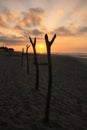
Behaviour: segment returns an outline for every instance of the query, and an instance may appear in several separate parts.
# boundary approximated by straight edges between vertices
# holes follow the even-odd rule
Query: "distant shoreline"
[[[53,53],[52,51],[51,55],[58,55],[71,56],[79,58],[82,58],[87,59],[87,53],[85,52],[63,52]],[[19,54],[21,54],[21,51],[14,51],[14,53]],[[41,53],[37,53],[37,55],[41,55],[46,55],[46,53],[42,53],[42,54]],[[33,53],[34,52],[30,52],[28,53],[32,55]],[[25,51],[24,54],[26,53]],[[2,53],[2,52],[1,51],[1,53]]]

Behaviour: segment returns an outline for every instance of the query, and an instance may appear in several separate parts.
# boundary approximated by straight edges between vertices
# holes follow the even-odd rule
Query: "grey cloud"
[[[29,11],[34,13],[43,14],[45,13],[45,10],[42,8],[30,8]]]
[[[74,4],[73,10],[77,11],[78,10],[86,9],[87,7],[87,0],[73,0]]]
[[[77,31],[77,32],[79,35],[86,34],[87,32],[87,27],[84,27],[80,26]]]
[[[39,29],[35,29],[31,31],[32,34],[38,36],[44,34],[43,32],[38,30]]]
[[[43,20],[41,16],[33,12],[34,13],[28,12],[23,12],[22,15],[23,13],[23,17],[22,21],[26,27],[38,26],[42,25],[42,22]]]
[[[79,28],[74,28],[74,30],[71,29],[73,28],[71,28],[67,26],[68,27],[62,26],[60,27],[59,27],[52,32],[55,33],[60,36],[82,36],[80,35],[84,36],[82,35],[87,34],[87,27],[81,26],[77,27]]]
[[[15,44],[21,44],[25,41],[23,41],[23,37],[9,36],[11,37],[6,36],[2,35],[4,36],[0,36],[0,42],[2,42],[8,45],[15,45],[13,44],[17,45]]]
[[[31,35],[38,36],[44,34],[44,33],[41,29],[41,31],[38,29],[25,29],[25,27],[21,27],[20,25],[16,25],[16,27],[15,25],[13,29],[15,29],[19,31],[25,38],[26,35],[27,37],[29,33]]]
[[[54,31],[57,35],[62,36],[73,36],[74,34],[67,28],[63,26],[60,27],[54,30],[56,31]]]
[[[37,29],[30,30],[26,29],[28,30],[25,29],[23,30],[22,30],[21,34],[23,35],[24,39],[28,40],[30,40],[28,38],[30,37],[28,36],[37,37],[39,39],[40,39],[44,38],[41,36],[44,35],[44,32]]]
[[[24,30],[23,29],[20,25],[16,25],[14,28],[14,29],[22,31],[20,30]]]
[[[84,6],[87,5],[87,0],[77,0],[77,4],[80,6]]]

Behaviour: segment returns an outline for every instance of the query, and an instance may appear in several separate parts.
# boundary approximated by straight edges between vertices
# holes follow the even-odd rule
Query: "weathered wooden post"
[[[27,64],[27,74],[29,74],[29,65],[28,52],[28,48],[31,46],[27,44],[26,47],[26,52]]]
[[[23,66],[23,62],[24,52],[24,48],[22,48],[21,60],[21,66]]]
[[[47,98],[46,103],[45,116],[44,120],[47,122],[48,120],[49,122],[49,110],[50,108],[49,109],[50,105],[51,96],[52,82],[52,69],[51,56],[51,46],[56,37],[56,34],[54,35],[51,41],[48,40],[48,36],[49,35],[45,34],[45,39],[47,51],[48,63],[48,85]]]
[[[36,50],[35,45],[36,47],[36,38],[34,38],[34,43],[31,38],[30,36],[29,39],[33,48],[34,54],[34,59],[36,70],[36,88],[38,91],[39,87],[39,70],[37,58]]]

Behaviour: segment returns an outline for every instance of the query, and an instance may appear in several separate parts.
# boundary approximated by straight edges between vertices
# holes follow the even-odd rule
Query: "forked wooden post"
[[[24,52],[24,48],[22,48],[21,59],[21,66],[23,66],[23,60]]]
[[[34,43],[31,38],[30,36],[29,38],[30,42],[33,48],[34,54],[34,59],[36,70],[36,88],[38,91],[39,87],[39,70],[37,58],[36,50],[35,46],[36,48],[36,38],[34,38]]]
[[[51,96],[52,82],[52,69],[51,56],[51,46],[54,41],[56,37],[56,34],[54,35],[51,41],[48,40],[48,36],[49,35],[45,34],[45,39],[47,51],[48,61],[48,85],[47,98],[46,103],[45,116],[44,120],[47,122],[48,120],[49,122],[49,114],[50,104]]]
[[[27,64],[27,74],[29,74],[29,65],[28,52],[28,48],[31,46],[27,44],[26,47],[26,52]]]

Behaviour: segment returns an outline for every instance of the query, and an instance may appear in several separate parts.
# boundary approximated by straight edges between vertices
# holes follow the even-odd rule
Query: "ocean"
[[[66,55],[75,57],[79,58],[83,58],[87,59],[87,53],[81,53],[75,52],[77,53],[59,53],[59,55]]]

